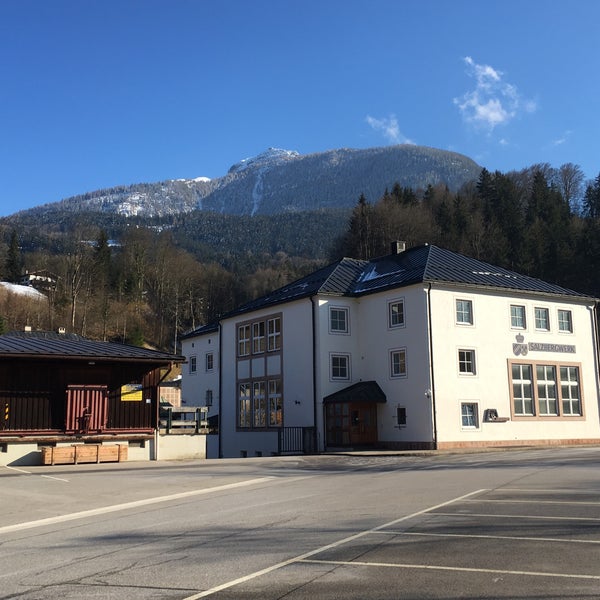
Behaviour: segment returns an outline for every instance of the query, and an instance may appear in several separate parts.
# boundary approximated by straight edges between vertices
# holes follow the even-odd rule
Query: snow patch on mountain
[[[34,288],[30,286],[15,284],[7,282],[0,282],[0,287],[13,294],[39,300],[46,299],[45,295]]]
[[[300,154],[296,151],[274,148],[270,148],[256,156],[244,159],[232,166],[228,172],[230,174],[239,173],[244,171],[249,168],[262,166],[269,167],[279,165],[290,160],[300,157]]]

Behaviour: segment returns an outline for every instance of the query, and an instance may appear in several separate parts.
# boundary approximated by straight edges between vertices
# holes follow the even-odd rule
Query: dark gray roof
[[[419,283],[443,283],[463,285],[481,289],[501,289],[553,296],[559,296],[593,300],[588,295],[515,272],[432,245],[425,244],[408,249],[402,252],[367,261],[345,258],[270,293],[243,305],[222,317],[226,318],[271,306],[297,300],[315,295],[360,296]],[[186,338],[208,332],[201,328],[189,333]]]
[[[142,362],[159,363],[184,362],[185,358],[179,355],[122,344],[98,341],[94,341],[74,334],[32,331],[20,331],[0,335],[0,357],[59,358],[104,360],[126,362]]]
[[[324,397],[323,402],[325,404],[341,402],[347,403],[354,402],[386,403],[386,395],[376,381],[361,381],[343,389]]]

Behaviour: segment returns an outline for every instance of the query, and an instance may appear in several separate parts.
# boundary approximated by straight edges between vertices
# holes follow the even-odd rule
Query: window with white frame
[[[458,349],[458,357],[459,373],[462,375],[475,375],[476,371],[475,350],[471,349]]]
[[[513,410],[514,416],[537,417],[565,417],[582,416],[582,402],[580,380],[580,365],[566,365],[543,363],[527,363],[513,362],[510,367]]]
[[[558,309],[558,323],[559,331],[562,332],[572,333],[573,331],[572,314],[570,310],[562,309]]]
[[[536,365],[537,395],[540,415],[558,415],[557,393],[556,384],[556,367],[553,365]]]
[[[208,372],[213,371],[214,367],[214,353],[212,352],[207,352],[205,356],[205,370]]]
[[[549,309],[541,307],[535,307],[535,326],[536,330],[543,331],[550,331],[550,326]]]
[[[525,306],[521,305],[510,305],[511,324],[511,328],[516,329],[526,329],[526,317]]]
[[[406,348],[398,349],[390,351],[390,373],[392,378],[406,377],[407,373],[406,358]]]
[[[349,313],[348,308],[340,307],[330,307],[329,315],[330,331],[332,333],[342,333],[347,334],[349,331]]]
[[[579,380],[579,371],[578,367],[572,366],[560,366],[560,380],[562,404],[562,411],[564,415],[574,415],[578,416],[582,414],[581,407],[581,396]]]
[[[463,325],[473,325],[474,322],[473,317],[473,304],[471,300],[463,299],[456,299],[456,323]]]
[[[238,327],[238,357],[246,356],[250,355],[250,325],[245,324]]]
[[[197,356],[192,354],[189,358],[189,373],[191,374],[195,374],[197,370]]]
[[[252,324],[252,350],[253,354],[259,354],[265,351],[265,321],[259,321]]]
[[[267,320],[267,333],[268,339],[267,348],[269,352],[277,351],[281,349],[281,317],[274,317]]]
[[[463,429],[477,429],[479,425],[478,403],[472,402],[461,402],[461,424]]]
[[[397,299],[399,300],[394,300],[388,303],[388,310],[389,328],[405,327],[404,299]]]
[[[346,354],[332,354],[330,357],[330,372],[332,380],[350,380],[350,357]]]

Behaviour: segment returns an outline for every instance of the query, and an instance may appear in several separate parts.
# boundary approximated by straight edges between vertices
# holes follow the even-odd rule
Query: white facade
[[[336,295],[320,293],[239,312],[220,321],[220,333],[201,333],[184,338],[182,351],[189,361],[184,365],[182,395],[187,404],[204,397],[205,389],[214,389],[213,411],[220,410],[220,457],[273,455],[279,451],[279,432],[290,427],[316,428],[317,449],[368,444],[392,448],[432,448],[600,442],[600,424],[595,302],[590,298],[435,282],[422,282],[359,295]],[[215,352],[214,371],[200,371],[206,352]],[[354,387],[363,383],[370,387],[366,397],[352,397]],[[197,353],[197,373],[189,373],[189,362],[193,352]],[[376,388],[384,392],[384,400],[368,395]]]

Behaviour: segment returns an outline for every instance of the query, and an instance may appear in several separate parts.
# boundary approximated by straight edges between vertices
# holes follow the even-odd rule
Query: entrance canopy
[[[386,403],[386,396],[376,381],[361,381],[327,396],[323,400],[323,404],[342,403]]]

